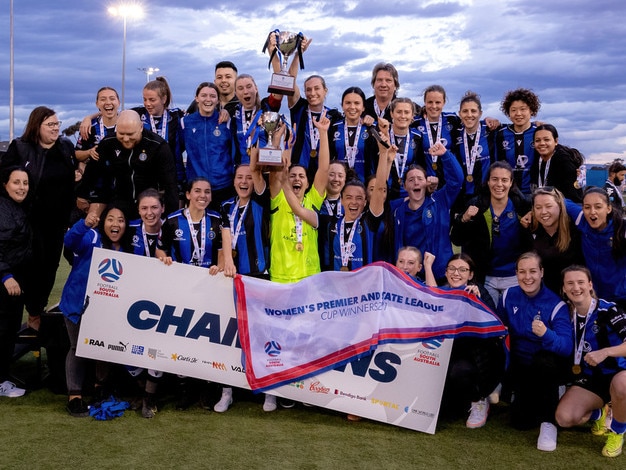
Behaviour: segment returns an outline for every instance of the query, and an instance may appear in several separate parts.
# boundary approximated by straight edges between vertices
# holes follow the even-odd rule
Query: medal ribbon
[[[361,124],[361,119],[359,119],[355,133],[355,137],[352,146],[349,145],[349,130],[348,126],[347,121],[344,121],[344,141],[346,152],[346,159],[350,168],[354,168],[356,156],[358,152],[358,140],[360,135],[362,123]]]
[[[160,132],[156,128],[156,124],[153,116],[149,115],[151,127],[152,132],[156,133],[165,140],[168,141],[167,135],[167,131],[168,113],[167,109],[164,109],[162,119]]]
[[[410,130],[409,133],[406,135],[404,149],[403,153],[397,152],[394,159],[394,163],[398,174],[398,178],[402,180],[408,158],[409,145],[410,135]],[[391,141],[397,144],[396,137],[393,131],[393,128],[390,128],[390,137]]]
[[[341,255],[342,267],[347,267],[351,256],[349,249],[352,245],[352,241],[362,214],[354,221],[354,222],[350,230],[348,238],[347,243],[344,241],[345,237],[345,217],[341,219],[340,228],[340,247]]]
[[[311,112],[310,108],[307,108],[308,122],[309,132],[311,144],[311,151],[318,149],[319,138],[319,132],[317,128],[313,125],[313,121]]]
[[[232,234],[231,242],[231,246],[233,250],[236,248],[238,238],[241,231],[242,224],[246,214],[249,204],[248,202],[244,207],[244,209],[240,216],[235,230]],[[235,225],[235,220],[240,207],[239,204],[239,198],[237,198],[234,205],[233,209],[229,215],[230,224],[231,230]]]
[[[478,157],[478,146],[480,141],[481,129],[481,125],[479,125],[475,135],[475,141],[470,151],[468,144],[468,136],[466,130],[464,129],[463,134],[466,168],[467,166],[467,175],[472,175],[477,157]]]
[[[582,356],[584,345],[584,339],[586,327],[589,319],[596,306],[596,300],[592,298],[588,312],[585,318],[585,325],[584,325],[581,333],[581,337],[578,342],[576,338],[577,334],[577,329],[575,324],[577,315],[573,315],[574,331],[574,342],[575,348],[574,361],[574,365],[581,365]]]
[[[142,222],[141,228],[144,246],[145,255],[148,257],[151,257],[149,241],[148,241],[146,229],[145,224]],[[158,234],[159,238],[161,234],[161,230],[160,229]]]
[[[197,236],[194,235],[194,225],[190,213],[189,209],[185,209],[184,213],[187,220],[194,248],[193,255],[192,254],[191,264],[199,266],[201,265],[204,259],[205,250],[206,246],[206,216],[203,216],[201,220],[201,226],[200,230],[201,234],[201,241],[199,246]],[[197,262],[193,263],[195,259]]]
[[[433,140],[432,132],[430,122],[427,117],[425,120],[427,133],[429,139],[430,147],[437,143],[441,140],[442,124],[442,117],[440,114],[439,118],[437,128],[436,140]],[[438,155],[431,155],[432,161],[433,163],[437,163]]]

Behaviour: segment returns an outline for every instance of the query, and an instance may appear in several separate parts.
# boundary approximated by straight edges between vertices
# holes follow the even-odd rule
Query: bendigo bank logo
[[[123,273],[123,269],[122,265],[118,260],[106,258],[101,261],[98,267],[98,272],[100,276],[103,281],[112,283],[116,281],[121,277]]]

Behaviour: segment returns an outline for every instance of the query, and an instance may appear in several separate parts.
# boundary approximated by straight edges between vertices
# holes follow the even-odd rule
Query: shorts
[[[597,395],[602,399],[605,404],[611,401],[610,390],[610,385],[613,378],[618,372],[605,374],[597,373],[590,375],[584,375],[577,379],[575,379],[572,385],[576,385]]]

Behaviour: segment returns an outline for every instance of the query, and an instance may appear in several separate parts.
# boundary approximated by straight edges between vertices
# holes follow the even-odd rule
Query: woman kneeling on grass
[[[556,420],[561,427],[570,427],[582,424],[588,421],[592,422],[591,432],[595,435],[607,435],[607,440],[602,452],[604,456],[615,457],[621,454],[626,426],[626,313],[619,307],[602,299],[598,299],[594,292],[590,271],[585,267],[574,265],[563,270],[563,292],[567,297],[572,317],[574,341],[573,385],[569,388],[561,400],[556,411]],[[605,404],[611,401],[613,415],[610,426],[606,428],[607,408]]]

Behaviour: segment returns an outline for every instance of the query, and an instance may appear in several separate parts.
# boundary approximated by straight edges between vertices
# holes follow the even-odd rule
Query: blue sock
[[[598,420],[601,416],[602,410],[604,408],[598,408],[600,409],[596,409],[591,412],[590,421],[594,421]]]
[[[613,418],[610,427],[611,430],[617,434],[624,434],[626,430],[626,422],[620,422]]]

